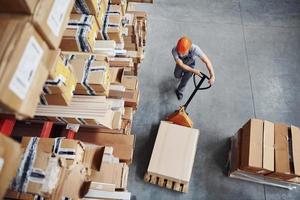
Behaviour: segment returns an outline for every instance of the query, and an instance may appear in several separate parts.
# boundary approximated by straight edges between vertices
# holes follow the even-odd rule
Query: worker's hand
[[[209,80],[208,83],[211,85],[213,85],[215,81],[215,77],[216,76],[212,75]]]
[[[201,76],[200,70],[198,69],[193,69],[193,73],[196,75]]]

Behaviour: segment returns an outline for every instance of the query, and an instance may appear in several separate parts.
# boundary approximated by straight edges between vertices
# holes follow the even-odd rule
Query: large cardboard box
[[[250,119],[243,127],[242,139],[241,156],[241,169],[259,173],[264,173],[263,166],[263,121],[258,119]]]
[[[8,137],[0,133],[0,184],[0,198],[1,200],[4,196],[13,178],[16,174],[19,164],[19,162],[21,158],[21,149],[20,144],[19,144]]]
[[[275,172],[271,174],[269,174],[269,176],[281,179],[282,180],[287,180],[295,178],[297,176],[297,172],[299,177],[299,173],[298,168],[299,156],[298,158],[293,155],[294,154],[294,150],[296,150],[295,155],[297,155],[297,149],[296,145],[300,144],[299,143],[299,133],[295,127],[294,126],[291,130],[288,125],[282,124],[275,124]]]
[[[2,58],[0,61],[0,77],[2,77],[0,81],[0,89],[1,93],[0,100],[1,107],[16,114],[20,118],[29,117],[33,117],[45,80],[46,81],[49,71],[48,58],[47,60],[48,52],[48,47],[30,23],[29,18],[24,16],[0,15],[0,24],[2,32],[0,36],[0,42],[2,47],[0,51],[0,57]]]
[[[68,167],[72,168],[71,167],[77,163],[82,163],[84,158],[84,153],[85,147],[83,143],[77,140],[68,139],[60,138],[39,138],[37,142],[37,150],[56,155],[57,157],[66,159],[67,168]],[[27,147],[32,141],[37,139],[34,137],[23,137],[22,140],[22,147]]]
[[[8,0],[1,0],[0,3],[0,12],[9,13],[20,13],[29,14],[33,14],[34,11],[37,4],[38,4],[39,0],[12,0],[14,1]]]
[[[93,50],[95,46],[95,39],[96,39],[99,28],[93,15],[79,14],[71,14],[70,19],[68,23],[67,29],[64,32],[60,47],[63,51],[74,51],[89,52],[93,52]]]
[[[161,177],[184,184],[189,182],[191,177],[194,160],[196,153],[197,145],[199,134],[199,130],[169,123],[170,122],[161,121],[152,153],[149,165],[147,171],[153,175]]]
[[[123,42],[123,31],[121,23],[122,17],[120,14],[107,13],[105,16],[104,21],[102,28],[100,26],[100,30],[98,35],[97,36],[97,40],[113,40],[117,42],[115,43],[119,43]]]
[[[63,60],[65,60],[62,56],[60,50],[52,52],[52,64],[53,66],[48,78],[43,88],[43,92],[44,92],[41,96],[41,103],[44,105],[69,105],[73,96],[77,82],[73,69],[69,62],[65,61]]]
[[[113,155],[117,157],[122,161],[124,162],[131,163],[133,158],[133,154],[134,148],[135,139],[134,135],[129,135],[98,133],[91,133],[83,132],[79,131],[76,135],[76,139],[78,139],[82,141],[94,144],[104,146],[109,146],[113,147],[114,151],[113,150]]]
[[[49,46],[53,49],[57,49],[59,46],[64,32],[68,22],[70,14],[74,4],[74,0],[63,0],[65,1],[57,0],[40,0],[37,5],[35,11],[33,15],[33,23],[39,32],[47,42]]]
[[[110,79],[109,66],[106,57],[102,57],[103,59],[101,60],[92,55],[90,55],[86,60],[85,58],[81,59],[82,58],[75,56],[74,60],[70,60],[71,65],[72,64],[75,74],[76,77],[78,81],[75,90],[74,94],[96,95],[102,95],[107,96],[109,91]]]

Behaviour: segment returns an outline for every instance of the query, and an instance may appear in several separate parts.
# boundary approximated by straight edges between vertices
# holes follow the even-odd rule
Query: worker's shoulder
[[[198,46],[198,45],[193,43],[191,46],[192,50],[202,49]]]

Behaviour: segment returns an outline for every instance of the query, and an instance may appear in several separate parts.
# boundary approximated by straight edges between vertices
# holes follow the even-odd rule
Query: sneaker
[[[183,98],[183,94],[181,93],[176,89],[175,92],[178,99],[179,100],[181,100]]]

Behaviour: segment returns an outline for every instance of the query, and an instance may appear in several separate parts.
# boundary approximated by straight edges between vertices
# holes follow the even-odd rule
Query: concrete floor
[[[140,73],[141,100],[139,109],[135,116],[133,132],[136,136],[136,143],[134,163],[130,168],[129,187],[134,199],[145,200],[185,199],[222,200],[249,199],[266,200],[300,199],[300,191],[290,191],[228,178],[224,174],[224,170],[228,149],[227,139],[235,133],[249,118],[254,117],[278,122],[291,123],[300,127],[300,0],[155,0],[154,5],[146,5],[138,6],[149,12],[148,29],[148,36],[146,54]],[[216,74],[216,83],[211,90],[199,92],[193,100],[188,110],[194,122],[194,127],[199,128],[201,133],[188,194],[183,194],[164,189],[143,182],[143,177],[148,165],[160,120],[173,111],[184,102],[193,89],[191,80],[185,98],[179,102],[174,93],[176,81],[173,77],[174,63],[171,53],[171,48],[175,45],[178,38],[183,35],[187,35],[209,56],[213,63]],[[205,71],[204,65],[198,61],[197,66]]]

